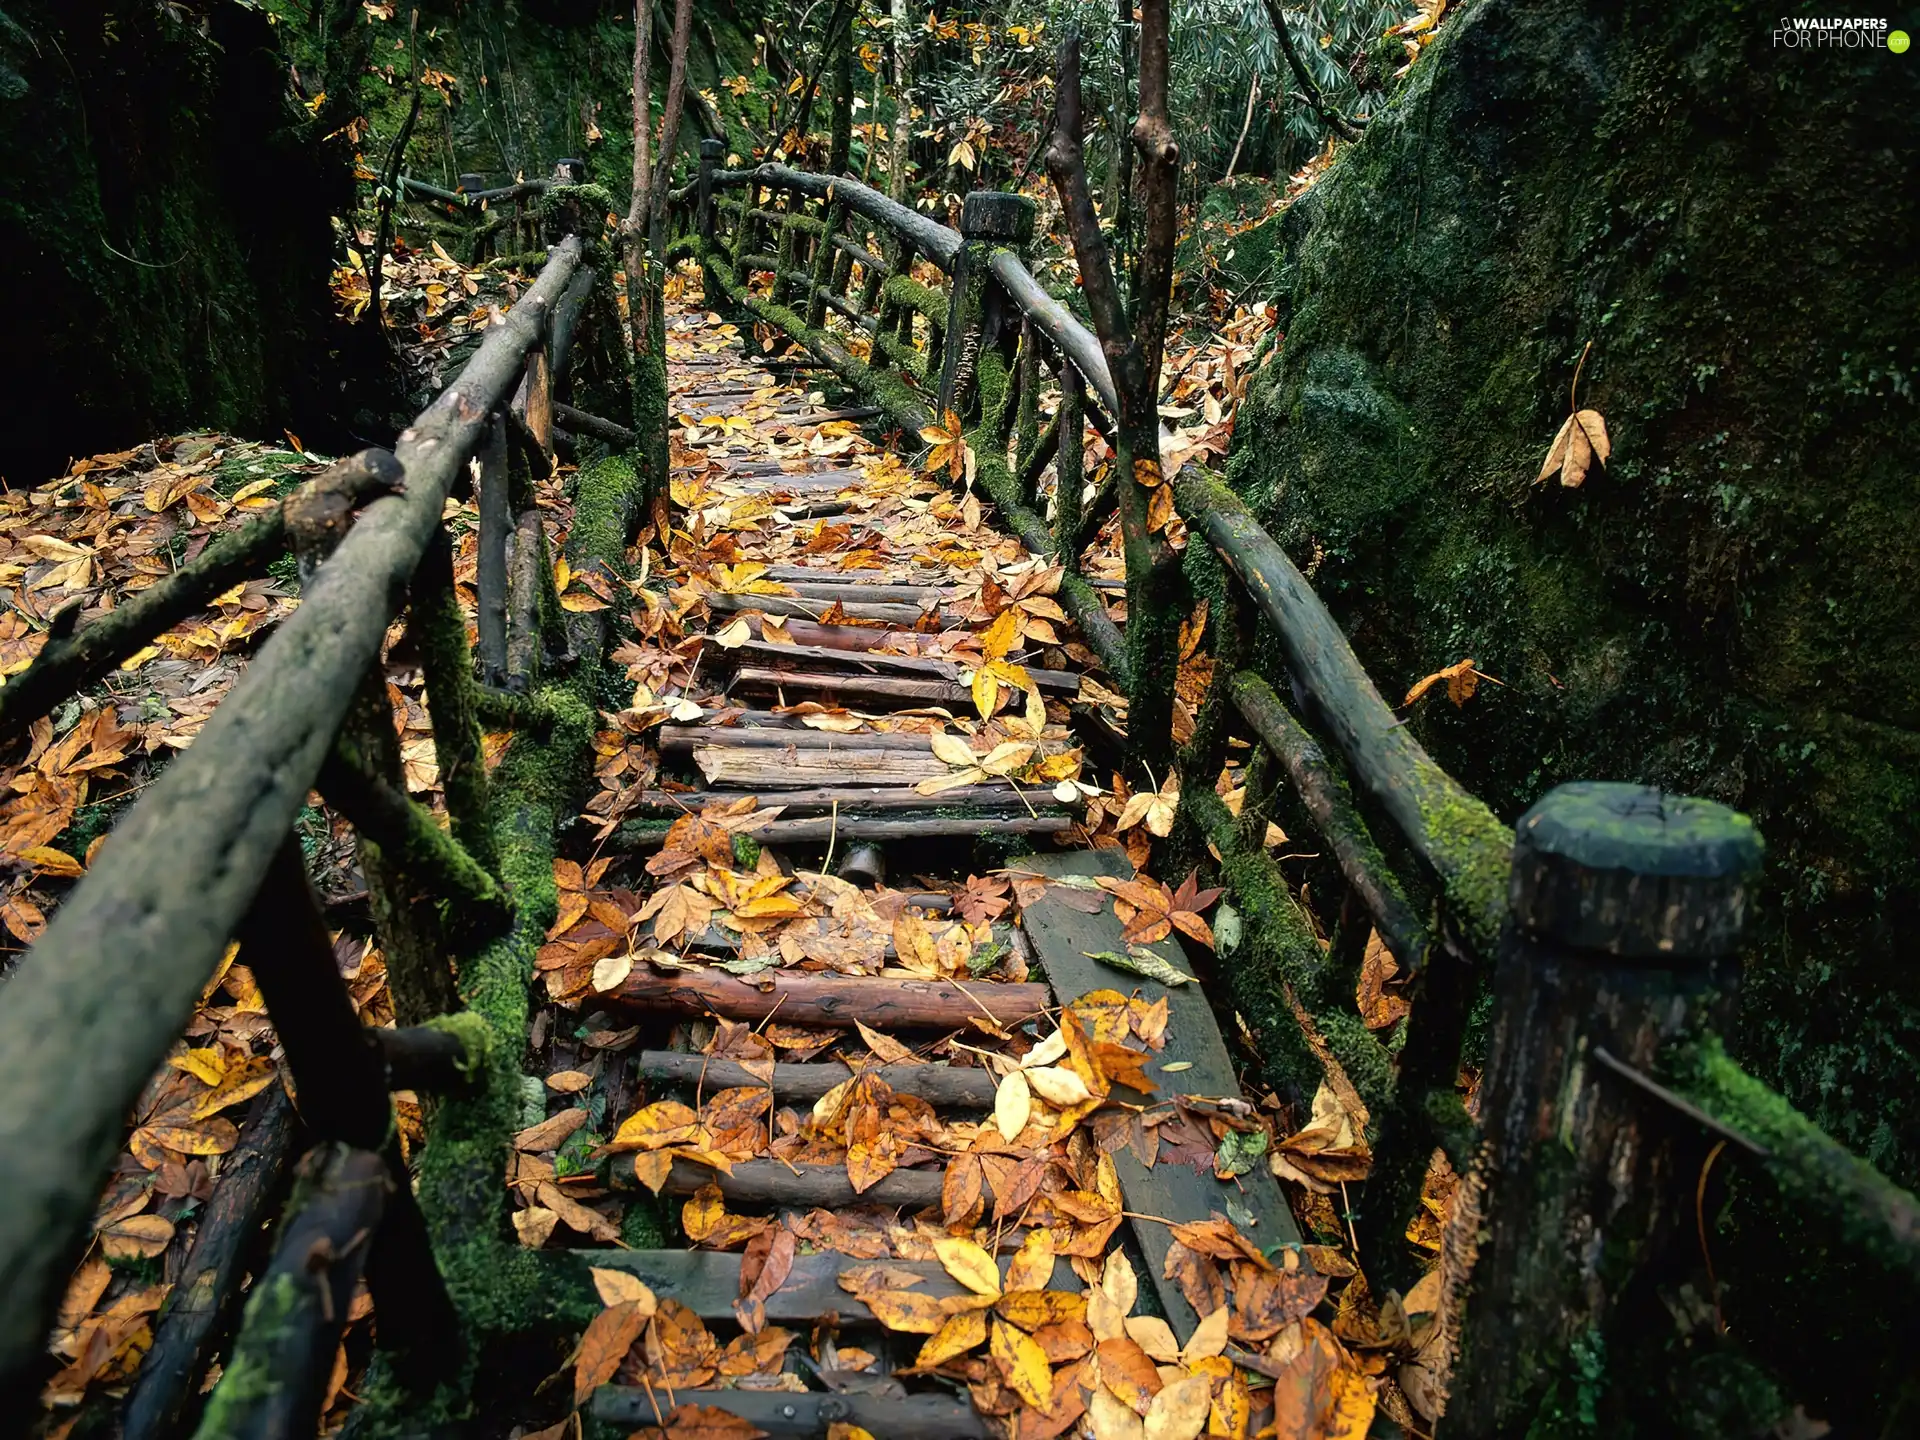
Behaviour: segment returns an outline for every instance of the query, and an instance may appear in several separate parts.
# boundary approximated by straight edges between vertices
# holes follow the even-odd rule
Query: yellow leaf
[[[997,1086],[994,1110],[995,1123],[1003,1139],[1011,1144],[1025,1128],[1031,1115],[1031,1092],[1024,1072],[1016,1070],[1007,1075]]]
[[[914,1362],[915,1369],[929,1369],[965,1353],[987,1339],[987,1316],[985,1311],[969,1310],[950,1316],[937,1332],[923,1346]]]
[[[1019,616],[1017,610],[1011,607],[1001,612],[981,637],[982,651],[989,660],[997,660],[1005,658],[1019,638]]]
[[[193,1075],[210,1086],[218,1086],[226,1073],[224,1052],[216,1048],[188,1049],[184,1054],[170,1058],[169,1063],[172,1067]]]
[[[999,686],[990,669],[984,667],[975,673],[971,687],[972,698],[982,719],[990,719],[998,702]]]
[[[1053,1375],[1044,1351],[1037,1342],[1020,1330],[996,1318],[992,1324],[991,1354],[1013,1389],[1035,1409],[1045,1411],[1052,1407]]]
[[[1056,1252],[1053,1237],[1048,1230],[1035,1230],[1029,1234],[1010,1262],[1005,1286],[1009,1293],[1033,1290],[1045,1290],[1051,1282]]]
[[[1163,1364],[1177,1363],[1181,1357],[1180,1346],[1170,1327],[1164,1319],[1153,1316],[1133,1316],[1124,1321],[1125,1333],[1156,1362]],[[1223,1306],[1214,1313],[1227,1314],[1227,1307]]]
[[[964,738],[940,730],[930,734],[930,745],[934,755],[948,765],[959,766],[972,766],[975,762],[974,753]]]
[[[1091,1396],[1087,1412],[1092,1423],[1095,1440],[1144,1440],[1144,1425],[1141,1417],[1128,1405],[1103,1386]]]
[[[860,1297],[884,1327],[894,1331],[935,1335],[943,1328],[948,1318],[934,1296],[905,1291],[872,1291]]]
[[[1230,1316],[1229,1307],[1223,1305],[1216,1309],[1197,1325],[1179,1356],[1181,1363],[1191,1366],[1197,1361],[1219,1355],[1224,1351],[1227,1341]]]
[[[1064,1067],[1046,1067],[1042,1066],[1022,1072],[1033,1092],[1049,1103],[1063,1109],[1084,1103],[1094,1097],[1080,1075]]]
[[[1333,1402],[1323,1419],[1320,1433],[1324,1440],[1366,1440],[1377,1405],[1377,1396],[1372,1384],[1365,1376],[1341,1366],[1328,1376],[1328,1387]]]
[[[559,1221],[556,1213],[543,1207],[533,1206],[514,1212],[512,1219],[518,1240],[525,1248],[538,1249],[545,1244]]]
[[[627,1303],[634,1304],[642,1313],[642,1318],[650,1318],[657,1308],[657,1301],[653,1292],[636,1276],[624,1271],[590,1266],[590,1274],[603,1304],[609,1307]]]
[[[1001,1292],[998,1270],[993,1258],[976,1242],[962,1238],[948,1236],[935,1239],[933,1245],[937,1257],[950,1276],[977,1294],[997,1298]]]
[[[175,1232],[174,1223],[160,1216],[148,1214],[132,1216],[119,1221],[100,1232],[101,1249],[108,1260],[125,1260],[156,1257],[165,1251]]]
[[[1144,1430],[1145,1440],[1196,1440],[1205,1424],[1210,1409],[1212,1381],[1207,1375],[1189,1375],[1165,1387],[1154,1397],[1145,1417]]]

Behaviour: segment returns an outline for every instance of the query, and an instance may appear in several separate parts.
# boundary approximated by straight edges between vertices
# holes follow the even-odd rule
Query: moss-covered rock
[[[350,436],[331,422],[343,409],[328,289],[335,237],[329,216],[352,205],[350,157],[290,95],[272,27],[260,12],[229,3],[193,9],[114,0],[8,0],[0,19],[0,143],[10,179],[0,190],[0,249],[9,257],[7,333],[17,339],[8,400],[18,415],[32,418],[0,431],[0,476],[25,484],[55,473],[70,455],[125,447],[194,425],[258,436],[293,428],[318,449],[344,448]]]
[[[1920,537],[1912,523],[1917,204],[1906,166],[1919,135],[1920,71],[1884,50],[1776,50],[1777,11],[1685,0],[1478,0],[1450,17],[1401,94],[1283,222],[1282,348],[1251,385],[1229,470],[1235,485],[1314,577],[1385,693],[1468,655],[1501,681],[1461,709],[1431,700],[1412,722],[1439,761],[1509,818],[1560,780],[1632,779],[1722,800],[1752,814],[1769,840],[1769,866],[1736,1053],[1830,1130],[1910,1186],[1920,1174],[1920,982],[1907,933],[1920,899]],[[1589,341],[1579,400],[1607,416],[1613,459],[1576,489],[1533,483]]]

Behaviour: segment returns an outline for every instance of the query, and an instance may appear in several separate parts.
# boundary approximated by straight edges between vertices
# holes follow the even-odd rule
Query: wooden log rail
[[[461,1333],[394,1139],[390,1089],[459,1093],[485,1068],[489,1030],[468,1014],[377,1036],[356,1019],[309,885],[292,825],[317,785],[356,825],[399,1015],[419,1022],[456,1006],[450,970],[515,920],[496,849],[478,716],[541,725],[540,701],[491,691],[475,677],[442,514],[450,494],[475,483],[480,498],[480,653],[488,681],[509,677],[508,656],[567,648],[557,606],[519,606],[506,550],[515,525],[533,536],[533,574],[550,575],[531,479],[551,471],[555,382],[595,280],[583,238],[554,244],[542,273],[448,388],[401,435],[394,452],[370,451],[333,465],[274,512],[210,546],[198,561],[93,626],[58,634],[41,662],[0,691],[0,731],[16,730],[292,544],[303,564],[303,603],[263,646],[195,741],[142,795],[11,978],[0,1014],[0,1159],[15,1181],[0,1215],[0,1271],[10,1300],[0,1321],[0,1430],[23,1429],[35,1403],[41,1348],[138,1093],[179,1035],[230,939],[238,939],[267,1001],[316,1151],[308,1164],[308,1198],[254,1292],[253,1310],[284,1285],[291,1311],[243,1338],[209,1406],[230,1434],[311,1432],[354,1281],[364,1270],[381,1314],[378,1339],[400,1384],[418,1392],[454,1374],[463,1360]],[[285,1111],[259,1135],[231,1220],[205,1228],[192,1257],[195,1300],[158,1326],[155,1367],[141,1379],[127,1434],[162,1434],[196,1392],[236,1278],[257,1267],[251,1246],[291,1155]],[[403,610],[422,658],[452,833],[405,793],[379,665],[388,626]],[[454,898],[462,919],[441,933],[435,896]],[[539,181],[463,200],[520,198],[545,188]],[[329,1265],[314,1267],[315,1245],[331,1247]],[[518,613],[537,631],[525,636],[508,623]]]
[[[1359,1204],[1360,1248],[1377,1289],[1406,1290],[1419,1272],[1403,1236],[1436,1148],[1464,1167],[1485,1151],[1455,1089],[1471,1007],[1513,925],[1508,899],[1529,883],[1513,861],[1513,832],[1435,762],[1381,696],[1327,607],[1242,501],[1214,476],[1189,469],[1172,482],[1179,512],[1224,573],[1231,599],[1211,617],[1216,680],[1181,766],[1183,843],[1210,843],[1249,933],[1227,977],[1267,1010],[1278,988],[1294,999],[1300,1032],[1271,1036],[1296,1089],[1310,1095],[1329,1055],[1370,1107],[1374,1171]],[[736,171],[717,169],[723,146],[705,143],[697,180],[675,196],[676,258],[699,258],[710,298],[778,328],[905,430],[956,412],[1004,528],[1066,568],[1060,599],[1123,690],[1136,687],[1121,632],[1080,570],[1081,553],[1113,514],[1120,484],[1088,488],[1082,466],[1087,425],[1111,441],[1120,403],[1101,341],[1023,262],[1032,221],[1021,196],[970,194],[956,232],[853,181],[771,165]],[[1598,1091],[1613,1110],[1654,1101],[1671,1121],[1767,1135],[1751,1144],[1783,1189],[1851,1206],[1847,1238],[1897,1269],[1912,1269],[1917,1253],[1915,1200],[1825,1137],[1725,1056],[1709,1033],[1664,1060],[1669,1087],[1637,1070]],[[1328,946],[1294,899],[1299,890],[1263,848],[1264,826],[1283,785],[1322,841],[1332,884],[1315,882],[1335,931]],[[1352,999],[1362,953],[1376,932],[1399,963],[1413,1010],[1396,1053],[1359,1025]],[[1211,789],[1235,731],[1252,743],[1242,815],[1232,816]],[[1246,668],[1261,633],[1277,638],[1287,673],[1266,677]],[[1129,735],[1133,754],[1168,753],[1164,737]],[[1514,1301],[1511,1273],[1489,1285],[1488,1306]],[[1589,806],[1579,824],[1596,832],[1619,827]],[[1651,913],[1655,886],[1633,892],[1632,910]],[[1495,1116],[1526,1087],[1482,1101]],[[1527,1203],[1508,1201],[1512,1225],[1525,1226]],[[868,358],[856,359],[848,337],[864,340]],[[852,263],[819,264],[830,248]]]

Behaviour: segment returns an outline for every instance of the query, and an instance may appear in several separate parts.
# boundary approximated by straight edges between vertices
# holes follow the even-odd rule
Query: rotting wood
[[[816,747],[744,748],[705,744],[692,752],[692,760],[709,784],[771,790],[812,787],[834,783],[862,786],[885,784],[907,786],[948,774],[950,769],[929,751],[885,750]]]
[[[984,1440],[989,1433],[973,1405],[965,1399],[928,1395],[899,1397],[858,1393],[762,1392],[743,1390],[681,1390],[673,1398],[683,1405],[718,1408],[740,1417],[772,1440],[795,1440],[826,1435],[835,1425],[853,1425],[875,1436],[911,1437],[915,1440]],[[596,1392],[592,1413],[597,1421],[628,1427],[657,1424],[656,1397],[641,1389],[605,1386]]]
[[[692,1161],[676,1158],[663,1189],[671,1195],[691,1195],[710,1185],[718,1187],[724,1200],[733,1205],[804,1209],[839,1209],[861,1204],[917,1209],[940,1203],[944,1177],[942,1169],[895,1169],[863,1191],[855,1189],[844,1164],[799,1164],[791,1166],[779,1159],[757,1159],[733,1163],[729,1174]],[[612,1172],[615,1183],[625,1188],[639,1184],[616,1162]]]
[[[312,1151],[300,1163],[300,1205],[283,1228],[268,1269],[253,1286],[235,1347],[196,1434],[209,1440],[278,1440],[315,1432],[353,1296],[395,1186],[384,1159],[377,1153],[333,1143]]]
[[[841,752],[899,751],[932,756],[928,736],[915,732],[831,732],[804,727],[755,729],[745,725],[690,727],[662,725],[658,743],[662,754],[710,748],[792,750],[825,750]]]
[[[591,415],[565,403],[555,403],[554,416],[557,421],[577,433],[601,441],[618,450],[630,450],[638,444],[639,438],[635,432],[614,422]]]
[[[821,844],[837,837],[841,841],[914,841],[978,836],[1055,835],[1067,833],[1075,823],[1069,816],[1058,813],[1026,815],[924,815],[910,819],[887,820],[842,816],[778,819],[734,826],[734,833],[745,834],[766,845]],[[631,853],[658,849],[664,843],[665,826],[649,831],[629,822],[618,831],[620,849]]]
[[[703,1250],[616,1250],[563,1252],[551,1257],[557,1264],[618,1270],[636,1277],[660,1296],[670,1296],[707,1320],[732,1320],[740,1293],[741,1255]],[[856,1263],[835,1252],[796,1254],[786,1282],[766,1299],[767,1318],[777,1323],[812,1320],[837,1311],[844,1320],[872,1323],[870,1310],[837,1282],[841,1274]],[[888,1267],[920,1278],[915,1292],[942,1299],[967,1293],[936,1261],[888,1260]],[[1048,1288],[1077,1293],[1082,1287],[1069,1262],[1063,1258],[1056,1262]]]
[[[980,1022],[1003,1028],[1041,1013],[1051,1005],[1051,993],[1046,985],[856,977],[777,970],[746,980],[712,969],[661,974],[639,966],[615,989],[598,998],[625,1008],[759,1021],[777,1010],[783,1022],[849,1028],[857,1021],[877,1027],[941,1030],[967,1029]]]
[[[1205,993],[1197,983],[1170,988],[1103,966],[1087,952],[1125,952],[1122,926],[1110,906],[1090,915],[1046,894],[1024,908],[1022,925],[1062,1005],[1092,990],[1107,989],[1136,994],[1151,1003],[1165,997],[1169,1008],[1166,1046],[1145,1069],[1163,1088],[1152,1100],[1183,1094],[1207,1097],[1238,1096],[1240,1087]],[[1241,1222],[1244,1233],[1263,1249],[1300,1242],[1300,1234],[1276,1182],[1263,1162],[1234,1182],[1222,1182],[1180,1164],[1145,1166],[1124,1147],[1113,1156],[1127,1210],[1145,1216],[1202,1218],[1234,1201],[1253,1216],[1252,1224]],[[1183,1341],[1199,1319],[1175,1280],[1165,1275],[1165,1261],[1172,1242],[1167,1226],[1154,1220],[1129,1221],[1147,1262],[1148,1275],[1169,1323]],[[1131,877],[1131,869],[1121,852],[1109,849],[1027,857],[1019,868],[1042,875]],[[1183,1061],[1192,1068],[1168,1076],[1164,1067]]]
[[[896,1092],[916,1096],[938,1106],[974,1109],[992,1108],[998,1080],[986,1069],[929,1063],[873,1066],[867,1073],[875,1073]],[[762,1085],[768,1082],[738,1062],[670,1051],[644,1051],[635,1059],[638,1073],[648,1078],[697,1085],[709,1090]],[[796,1064],[776,1063],[770,1087],[781,1102],[813,1102],[856,1073],[840,1061]]]
[[[245,1276],[259,1270],[268,1221],[283,1200],[300,1125],[284,1087],[276,1084],[265,1093],[241,1131],[235,1150],[223,1161],[218,1183],[197,1217],[198,1227],[162,1314],[155,1321],[152,1347],[143,1360],[121,1415],[122,1440],[162,1440],[176,1433],[199,1391],[199,1384],[241,1301]]]

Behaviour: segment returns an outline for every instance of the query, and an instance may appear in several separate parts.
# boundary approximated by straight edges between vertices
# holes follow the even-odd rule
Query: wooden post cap
[[[1558,786],[1520,818],[1512,858],[1510,901],[1515,925],[1536,938],[1563,947],[1637,960],[1702,961],[1731,953],[1739,944],[1751,891],[1763,857],[1763,841],[1749,817],[1712,801],[1666,794],[1654,788],[1620,783],[1583,782]]]
[[[703,160],[709,160],[717,163],[723,159],[727,152],[727,146],[725,141],[717,138],[709,137],[702,139],[699,143],[699,154]]]
[[[1023,247],[1032,238],[1037,212],[1036,202],[1026,196],[1014,193],[976,191],[968,194],[963,202],[960,229],[964,239]]]

